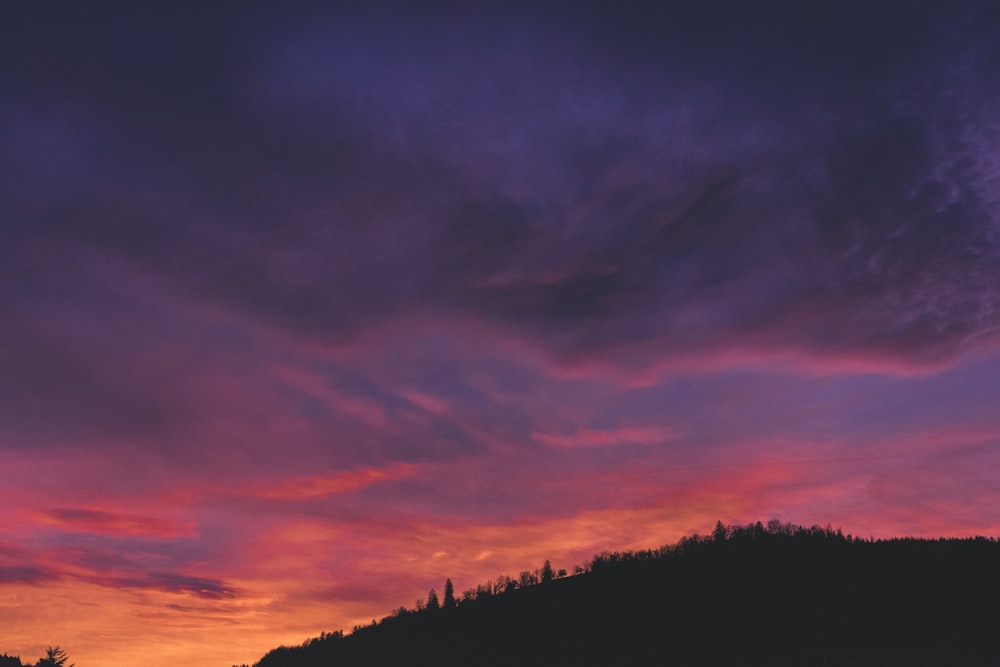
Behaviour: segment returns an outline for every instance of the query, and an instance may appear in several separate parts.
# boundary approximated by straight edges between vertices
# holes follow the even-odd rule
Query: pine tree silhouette
[[[443,607],[447,609],[456,607],[456,602],[454,594],[454,588],[450,578],[446,580],[443,601]]]
[[[540,577],[541,583],[545,583],[551,581],[554,577],[553,570],[550,562],[547,558],[544,563],[542,568]]]
[[[58,646],[51,646],[46,649],[46,655],[37,662],[37,667],[74,667],[74,664],[66,665],[68,658],[67,654],[63,649]]]

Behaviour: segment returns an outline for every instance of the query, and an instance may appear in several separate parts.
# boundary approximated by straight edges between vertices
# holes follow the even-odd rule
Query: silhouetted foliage
[[[443,607],[446,609],[454,608],[456,605],[456,600],[454,594],[454,588],[451,579],[447,579],[445,585],[443,601]]]
[[[429,592],[426,605],[426,609],[429,611],[436,611],[440,608],[440,604],[435,590],[431,589]]]
[[[19,656],[13,656],[9,655],[5,652],[6,653],[0,654],[0,667],[24,667]]]
[[[37,662],[37,667],[75,667],[71,664],[67,665],[68,657],[66,652],[58,646],[49,646],[46,650],[46,655]]]
[[[553,569],[549,560],[545,560],[541,572],[540,579],[541,583],[546,583],[552,581],[554,577]]]
[[[472,664],[525,666],[659,664],[693,667],[741,665],[804,666],[808,665],[961,667],[997,665],[992,641],[1000,616],[994,602],[1000,592],[1000,542],[988,538],[862,540],[825,526],[801,527],[774,521],[737,526],[717,523],[710,536],[693,535],[657,549],[598,553],[588,565],[574,567],[574,576],[554,577],[550,562],[534,572],[522,571],[516,581],[505,575],[465,591],[453,614],[436,614],[437,598],[432,589],[424,609],[399,609],[379,623],[344,633],[324,634],[295,648],[279,647],[263,657],[255,667],[372,666],[404,664],[448,667]]]
[[[716,542],[725,542],[728,536],[728,531],[726,526],[725,526],[720,519],[717,523],[715,528],[713,532],[713,540]]]

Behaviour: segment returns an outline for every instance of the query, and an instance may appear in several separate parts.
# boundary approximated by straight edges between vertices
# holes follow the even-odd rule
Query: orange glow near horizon
[[[131,581],[126,574],[100,573],[81,563],[72,566],[56,558],[39,563],[58,572],[57,578],[32,584],[4,584],[9,602],[0,613],[0,623],[7,629],[1,649],[29,660],[45,649],[36,639],[54,627],[74,642],[62,642],[78,664],[123,667],[141,662],[152,667],[184,664],[223,665],[254,662],[272,647],[296,644],[323,631],[344,630],[384,617],[400,606],[411,608],[433,587],[442,589],[445,577],[452,579],[458,592],[504,574],[516,577],[522,569],[534,570],[546,559],[568,572],[602,550],[634,550],[660,547],[692,533],[708,534],[718,519],[735,524],[769,517],[760,513],[777,502],[802,508],[801,514],[789,512],[786,519],[800,523],[830,520],[857,535],[933,534],[936,524],[908,525],[904,514],[877,524],[843,510],[835,516],[822,517],[822,508],[840,506],[857,491],[831,481],[823,487],[802,479],[822,474],[822,467],[797,465],[728,469],[709,478],[703,470],[685,487],[647,507],[616,507],[557,518],[523,517],[513,524],[454,523],[406,517],[359,523],[326,519],[262,524],[241,547],[250,555],[202,572],[225,580],[227,589],[198,589],[198,579]],[[131,522],[98,513],[80,515],[86,528],[99,532],[109,524],[132,536]],[[386,480],[395,476],[362,471],[357,479]]]
[[[6,630],[0,650],[34,661],[48,643],[63,645],[79,665],[166,667],[179,662],[209,666],[251,663],[275,646],[297,644],[324,631],[346,630],[382,617],[401,606],[409,608],[450,577],[458,592],[502,576],[538,568],[544,560],[570,572],[602,551],[656,548],[693,533],[708,534],[717,520],[737,524],[773,518],[804,525],[829,524],[860,537],[922,536],[927,537],[1000,533],[1000,520],[969,519],[968,504],[949,499],[959,487],[973,499],[984,497],[995,481],[979,463],[993,448],[999,430],[970,426],[931,430],[916,438],[888,435],[875,455],[856,453],[839,440],[822,437],[805,444],[781,437],[733,443],[706,461],[695,450],[675,460],[648,458],[683,432],[654,428],[590,429],[577,448],[561,435],[540,446],[560,463],[559,474],[504,459],[505,442],[493,442],[495,468],[473,457],[429,464],[393,463],[322,474],[301,474],[265,481],[207,483],[72,508],[73,497],[29,490],[8,496],[7,534],[17,531],[24,543],[0,542],[0,584],[5,596],[0,623]],[[646,466],[593,465],[588,457],[626,450],[649,459]],[[494,493],[515,493],[503,502],[512,515],[486,512]],[[60,483],[67,488],[79,483],[68,465]],[[518,501],[519,486],[546,492]],[[459,501],[479,496],[479,509]]]
[[[675,510],[605,511],[557,521],[545,521],[519,526],[461,526],[421,525],[389,539],[355,530],[351,536],[358,559],[347,568],[352,572],[350,592],[317,580],[325,574],[314,569],[320,553],[348,536],[338,530],[324,534],[317,525],[291,526],[261,537],[261,542],[283,545],[273,553],[262,552],[264,563],[255,566],[256,579],[241,581],[237,576],[229,580],[239,595],[202,597],[195,591],[164,591],[130,588],[124,584],[100,585],[69,576],[60,581],[5,587],[10,603],[0,617],[6,630],[2,650],[32,660],[46,648],[36,640],[49,628],[58,628],[61,635],[76,637],[71,644],[63,643],[77,664],[123,667],[141,662],[152,667],[182,664],[224,665],[255,661],[271,648],[298,643],[325,630],[345,629],[383,617],[401,605],[410,608],[433,586],[441,590],[446,577],[452,578],[458,592],[504,574],[516,577],[519,570],[536,568],[548,558],[558,570],[589,561],[597,544],[615,544],[619,550],[652,547],[677,538],[692,526],[712,526],[705,509],[693,508],[685,514]]]

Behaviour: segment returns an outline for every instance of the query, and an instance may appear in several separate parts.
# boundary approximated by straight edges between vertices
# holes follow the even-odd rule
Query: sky
[[[723,522],[782,521],[833,526],[862,537],[1000,535],[1000,25],[995,2],[924,2],[429,3],[81,3],[39,1],[5,6],[0,24],[0,583],[0,650],[34,662],[49,644],[62,646],[79,667],[220,667],[253,662],[273,647],[380,618],[452,580],[457,591],[543,564],[570,569],[601,551],[656,547]]]

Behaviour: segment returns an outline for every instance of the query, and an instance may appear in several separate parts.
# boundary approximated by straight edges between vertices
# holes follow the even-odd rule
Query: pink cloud
[[[39,523],[56,527],[71,532],[83,532],[114,536],[139,536],[159,538],[172,538],[184,536],[191,536],[194,532],[195,524],[191,521],[180,521],[155,517],[98,510],[71,508],[59,508],[35,514]]]
[[[346,471],[324,476],[313,476],[287,480],[275,485],[266,485],[250,491],[250,495],[263,498],[280,499],[301,499],[340,494],[365,488],[381,482],[404,479],[414,476],[419,470],[418,466],[410,464],[398,464],[387,468],[377,468],[367,467],[356,470]]]
[[[389,428],[389,423],[384,406],[374,401],[360,399],[336,388],[332,382],[318,373],[306,370],[284,362],[283,364],[273,364],[269,369],[272,376],[294,390],[300,391],[321,401],[332,410],[355,418],[372,428],[383,430]]]
[[[449,404],[444,400],[424,392],[413,390],[405,390],[402,394],[404,398],[427,411],[436,415],[443,415],[449,412]]]

